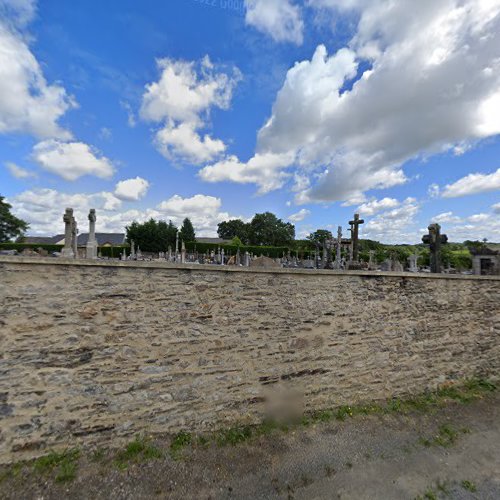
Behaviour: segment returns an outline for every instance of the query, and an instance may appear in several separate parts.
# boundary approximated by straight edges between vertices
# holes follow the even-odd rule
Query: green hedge
[[[50,252],[59,252],[63,249],[63,245],[38,244],[17,243],[0,243],[0,250],[15,250],[21,252],[26,248],[34,250],[41,248]]]

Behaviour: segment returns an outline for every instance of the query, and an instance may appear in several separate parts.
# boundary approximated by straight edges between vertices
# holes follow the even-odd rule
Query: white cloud
[[[275,154],[269,153],[264,155],[257,154],[245,163],[240,162],[236,156],[230,156],[223,160],[211,166],[207,166],[200,170],[199,175],[204,181],[211,182],[230,181],[238,183],[256,183],[259,187],[259,194],[264,194],[276,189],[282,187],[289,175],[282,170],[293,163],[294,159],[293,155],[287,153],[283,154]]]
[[[446,223],[457,223],[462,221],[462,219],[458,216],[454,215],[453,212],[449,211],[437,215],[432,218],[431,221],[433,223],[437,223],[441,224]]]
[[[8,133],[17,132],[30,134],[40,138],[54,137],[68,139],[72,136],[69,132],[60,127],[58,121],[67,110],[76,106],[74,100],[68,95],[63,87],[57,84],[49,85],[45,79],[39,63],[29,48],[27,43],[22,34],[13,27],[26,24],[34,13],[34,2],[17,0],[13,2],[2,0],[0,6],[0,34],[0,133]]]
[[[369,202],[363,204],[359,206],[357,211],[359,212],[361,216],[371,216],[381,211],[389,209],[394,208],[400,205],[399,201],[395,199],[386,197],[380,200],[375,199]]]
[[[35,173],[23,168],[12,162],[5,162],[5,166],[9,171],[12,176],[18,179],[24,179],[36,177]]]
[[[196,163],[209,161],[219,156],[227,148],[220,139],[214,139],[205,132],[203,139],[199,132],[207,127],[211,108],[228,109],[232,98],[233,91],[241,77],[239,70],[233,67],[230,72],[217,71],[207,55],[200,63],[185,61],[175,61],[171,59],[158,59],[157,64],[161,74],[159,81],[148,84],[144,93],[140,113],[142,120],[163,124],[156,134],[155,143],[159,151],[166,157]]]
[[[419,243],[421,236],[416,218],[420,210],[419,203],[413,198],[407,198],[396,208],[382,212],[369,220],[360,229],[363,238],[375,240],[387,243]]]
[[[199,236],[214,236],[217,231],[217,224],[224,220],[239,218],[221,210],[222,202],[220,198],[199,194],[189,198],[184,198],[176,194],[155,207],[119,211],[122,202],[110,192],[68,194],[51,189],[37,189],[25,191],[7,200],[12,204],[14,214],[30,223],[29,235],[50,235],[63,233],[64,229],[62,218],[65,207],[72,207],[78,224],[80,232],[88,232],[88,215],[90,208],[95,208],[97,212],[97,219],[96,230],[100,232],[124,232],[126,226],[133,221],[144,222],[152,218],[159,220],[171,220],[179,227],[186,216],[190,218]]]
[[[305,209],[301,209],[300,211],[296,213],[289,216],[288,219],[293,222],[300,222],[302,221],[311,214],[310,210]]]
[[[494,213],[496,213],[500,214],[500,203],[498,203],[493,205],[492,204],[492,209]]]
[[[72,142],[66,143],[55,140],[46,140],[35,145],[33,149],[33,159],[43,168],[48,171],[60,176],[66,180],[70,181],[74,181],[84,175],[94,175],[101,178],[108,178],[112,176],[114,172],[114,168],[110,160],[103,156],[86,144],[81,142]]]
[[[500,168],[497,171],[490,174],[472,173],[460,179],[454,183],[446,186],[443,191],[442,196],[446,198],[458,197],[492,191],[500,190]]]
[[[291,42],[300,45],[303,43],[303,37],[304,25],[300,8],[295,3],[290,0],[245,0],[246,12],[245,20],[247,24],[268,35],[278,42]]]
[[[321,44],[311,59],[297,63],[289,70],[285,81],[275,100],[271,116],[258,135],[257,154],[296,154],[298,172],[311,178],[311,186],[298,193],[296,203],[358,199],[368,190],[395,186],[407,180],[402,168],[406,161],[448,151],[463,151],[480,140],[500,133],[500,2],[496,0],[443,0],[439,2],[404,0],[345,1],[308,2],[312,6],[356,9],[357,31],[348,46],[330,56]],[[363,74],[358,74],[361,62],[370,66]]]
[[[157,208],[162,214],[164,219],[169,219],[179,226],[181,225],[184,218],[189,216],[194,226],[198,236],[212,236],[216,234],[217,230],[217,224],[223,221],[231,219],[242,218],[233,216],[226,212],[221,211],[222,199],[211,196],[199,194],[189,198],[184,198],[179,195],[175,195],[159,204]]]
[[[115,191],[114,193],[117,198],[121,200],[133,201],[137,201],[141,199],[146,195],[150,185],[148,181],[140,177],[136,177],[135,179],[130,179],[119,181],[116,185]]]
[[[207,134],[203,138],[197,133],[194,124],[185,122],[177,126],[170,123],[161,128],[157,133],[155,142],[158,149],[166,158],[177,158],[183,161],[198,163],[209,161],[218,156],[225,151],[226,147],[223,141],[218,139],[214,139]]]

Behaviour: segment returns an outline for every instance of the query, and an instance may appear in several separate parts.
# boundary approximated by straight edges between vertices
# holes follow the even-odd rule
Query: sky
[[[418,243],[430,222],[438,222],[451,240],[484,239],[500,242],[500,0],[143,0],[72,0],[0,0],[0,193],[11,204],[13,213],[30,223],[29,235],[62,234],[64,208],[74,208],[80,231],[86,231],[89,208],[97,209],[97,232],[121,232],[134,220],[163,219],[180,225],[184,217],[190,217],[199,236],[215,236],[219,222],[237,217],[249,221],[255,213],[270,211],[295,225],[298,239],[317,229],[346,230],[354,212],[365,220],[360,236],[388,243]]]

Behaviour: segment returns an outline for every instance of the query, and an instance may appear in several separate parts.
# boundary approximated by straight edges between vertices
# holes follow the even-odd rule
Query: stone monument
[[[89,222],[89,235],[86,247],[86,259],[97,259],[98,245],[95,234],[96,213],[95,209],[91,209],[88,216]]]
[[[441,246],[447,243],[448,239],[447,235],[441,235],[440,231],[441,227],[438,223],[433,223],[428,226],[429,234],[422,237],[423,243],[429,245],[430,251],[430,255],[431,273],[442,273],[441,250]]]
[[[360,219],[359,214],[355,214],[353,220],[349,221],[349,223],[351,226],[352,255],[349,264],[349,269],[360,269],[361,267],[359,261],[359,225],[364,224],[364,220]]]
[[[67,258],[74,258],[75,256],[73,249],[72,243],[73,221],[74,220],[73,215],[73,208],[66,208],[65,215],[64,213],[63,219],[65,226],[65,232],[64,247],[61,252],[61,256]]]

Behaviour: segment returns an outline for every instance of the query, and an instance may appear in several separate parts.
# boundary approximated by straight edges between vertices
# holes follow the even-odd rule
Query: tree
[[[246,223],[239,219],[235,219],[233,220],[225,221],[218,224],[218,235],[220,238],[230,240],[237,237],[244,243],[248,243],[249,239],[248,237],[249,233],[249,224]]]
[[[173,249],[175,246],[177,232],[177,228],[170,220],[168,224],[164,221],[156,221],[152,219],[142,224],[135,221],[129,226],[126,227],[127,239],[129,243],[133,240],[140,249],[147,252],[165,252],[169,246]]]
[[[254,245],[277,246],[284,246],[292,244],[295,238],[295,227],[292,223],[287,223],[278,218],[273,214],[269,212],[266,212],[261,214],[256,214],[250,223],[249,232],[249,237],[250,243]]]
[[[231,244],[233,246],[238,246],[238,247],[243,245],[242,241],[241,240],[238,236],[235,236],[231,241],[230,245]]]
[[[189,218],[185,218],[183,222],[183,224],[180,230],[180,238],[183,242],[187,243],[188,242],[194,242],[196,239],[194,227]]]
[[[4,197],[0,196],[0,243],[9,241],[14,238],[21,237],[29,227],[29,224],[11,214],[10,209],[12,208],[11,205],[4,201]]]
[[[316,232],[310,234],[310,235],[306,238],[317,246],[318,245],[322,247],[324,242],[327,240],[331,240],[332,238],[332,234],[329,230],[319,229],[315,231]]]

